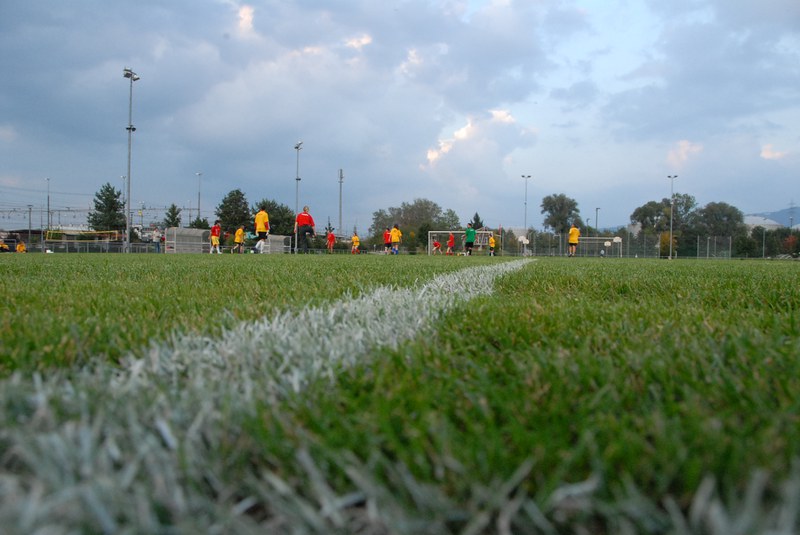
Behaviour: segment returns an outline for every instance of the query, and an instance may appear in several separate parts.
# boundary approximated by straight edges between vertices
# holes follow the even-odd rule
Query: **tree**
[[[664,221],[667,221],[666,225],[668,228],[668,218],[669,200],[665,198],[663,202],[650,201],[634,210],[630,217],[631,223],[638,223],[643,231],[652,230],[656,231],[660,230],[665,226]]]
[[[122,192],[114,188],[110,183],[105,183],[95,195],[94,204],[94,210],[89,213],[87,220],[89,227],[93,230],[109,230],[124,231],[126,227],[125,208],[121,198]]]
[[[698,231],[710,236],[733,236],[742,233],[744,229],[744,217],[742,212],[737,208],[723,202],[712,202],[707,204],[696,212],[694,220]]]
[[[246,226],[250,224],[251,218],[250,210],[244,193],[239,188],[231,191],[225,196],[217,207],[215,213],[220,222],[223,229],[230,232],[235,231],[240,226]]]
[[[295,214],[291,208],[285,204],[281,204],[274,200],[265,198],[254,205],[251,209],[251,215],[254,217],[257,212],[262,208],[269,214],[270,233],[277,235],[288,236],[293,235],[294,229]],[[250,226],[252,227],[253,223],[251,218]]]
[[[179,227],[181,223],[181,209],[179,208],[173,202],[168,208],[166,212],[163,224],[165,228],[174,227]]]
[[[473,217],[470,223],[472,223],[472,227],[477,230],[478,229],[482,228],[485,226],[482,220],[477,212],[476,212]]]
[[[447,209],[438,220],[434,222],[435,226],[438,227],[434,230],[457,230],[461,228],[460,221],[459,217],[455,211],[451,209]]]
[[[201,218],[197,217],[189,224],[189,228],[200,229],[210,229],[210,225],[207,218]]]
[[[390,228],[396,223],[405,234],[412,232],[421,239],[420,227],[428,225],[435,230],[453,230],[460,229],[461,225],[457,216],[453,210],[442,211],[441,207],[436,203],[426,199],[416,199],[411,203],[404,202],[398,207],[391,207],[386,210],[381,209],[373,213],[373,222],[369,229],[370,235],[382,243],[382,234],[385,228]]]
[[[552,228],[557,232],[562,233],[566,233],[573,221],[580,226],[580,212],[576,201],[563,194],[553,194],[543,198],[541,205],[541,214],[547,214],[544,221],[544,225]]]

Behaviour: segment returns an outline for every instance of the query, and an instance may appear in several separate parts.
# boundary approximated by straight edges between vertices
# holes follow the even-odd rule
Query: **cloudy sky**
[[[122,71],[127,66],[141,77],[133,86],[132,198],[134,207],[145,206],[144,221],[160,220],[170,203],[195,211],[200,190],[202,215],[210,219],[226,192],[241,188],[251,204],[266,197],[296,207],[297,141],[304,141],[299,156],[299,205],[308,204],[318,223],[339,226],[339,169],[343,169],[343,228],[368,230],[373,212],[423,197],[456,211],[465,224],[477,211],[488,225],[542,227],[541,198],[561,192],[577,200],[582,215],[601,227],[626,224],[636,206],[669,196],[671,174],[676,192],[694,195],[700,205],[725,201],[748,213],[783,209],[800,202],[800,1],[791,0],[187,0],[121,2],[102,0],[10,0],[0,3],[0,227],[27,226],[27,205],[32,205],[35,228],[49,193],[55,223],[81,222],[98,189],[107,182],[122,190],[127,168],[127,132],[130,86]]]

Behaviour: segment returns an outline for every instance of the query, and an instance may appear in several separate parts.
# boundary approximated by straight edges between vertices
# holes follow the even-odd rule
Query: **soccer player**
[[[262,252],[266,243],[270,227],[269,222],[269,217],[264,205],[261,205],[259,211],[255,216],[255,231],[259,240],[255,248],[260,252]]]
[[[432,254],[442,254],[441,248],[441,244],[438,240],[434,240],[433,243],[433,247]]]
[[[351,250],[351,254],[359,254],[360,239],[356,232],[355,231],[351,239],[352,245]]]
[[[468,223],[465,232],[465,255],[470,256],[472,255],[472,251],[474,244],[476,233],[475,229],[473,228],[472,223]]]
[[[332,231],[327,233],[326,239],[327,249],[330,254],[334,253],[333,252],[335,241],[335,236]]]
[[[315,228],[315,224],[313,218],[309,212],[309,207],[304,205],[302,213],[297,214],[294,229],[295,234],[297,235],[298,241],[302,240],[303,253],[308,253],[309,248],[308,237],[310,233],[311,237],[316,237]],[[297,248],[299,249],[299,244],[298,242]]]
[[[402,240],[402,233],[396,223],[391,230],[391,248],[392,254],[399,255],[399,246]]]
[[[448,238],[446,255],[454,255],[455,240],[454,236],[452,232],[450,232]]]
[[[392,243],[391,236],[391,230],[387,226],[383,234],[384,244],[385,248],[384,249],[384,254],[390,254],[391,250]]]
[[[495,256],[495,247],[496,243],[493,233],[489,238],[489,256]]]
[[[211,243],[210,254],[214,253],[215,249],[218,254],[221,254],[220,245],[221,228],[220,224],[220,220],[216,220],[210,231],[210,239]]]
[[[577,247],[579,242],[580,231],[573,222],[569,230],[568,239],[568,257],[575,257]]]
[[[239,254],[243,253],[244,239],[244,226],[239,226],[235,233],[234,238],[234,247],[231,251]]]

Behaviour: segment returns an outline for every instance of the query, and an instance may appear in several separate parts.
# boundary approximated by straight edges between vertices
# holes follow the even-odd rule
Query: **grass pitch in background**
[[[5,255],[0,258],[0,271],[7,293],[0,311],[0,376],[16,369],[42,369],[84,364],[93,357],[102,355],[114,361],[126,352],[144,347],[150,342],[162,342],[174,332],[216,335],[239,322],[250,321],[291,308],[317,304],[382,285],[408,286],[437,274],[465,267],[461,262],[415,262],[415,257],[358,256],[204,255],[133,255],[66,254],[62,255]]]

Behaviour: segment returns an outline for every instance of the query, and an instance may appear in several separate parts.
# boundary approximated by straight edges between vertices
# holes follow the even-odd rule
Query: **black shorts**
[[[266,239],[268,235],[268,232],[264,231],[265,232],[258,232],[258,237],[261,241],[261,239]]]

